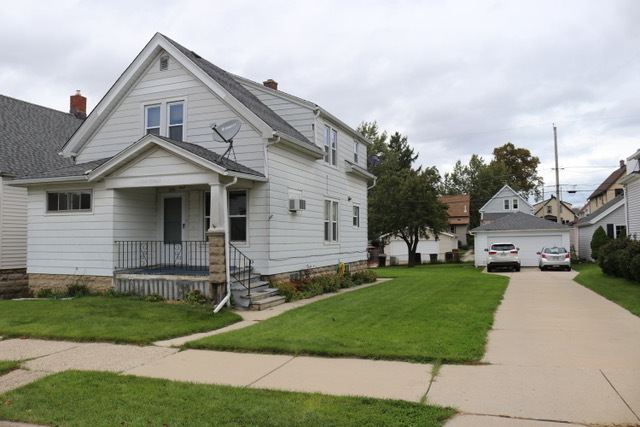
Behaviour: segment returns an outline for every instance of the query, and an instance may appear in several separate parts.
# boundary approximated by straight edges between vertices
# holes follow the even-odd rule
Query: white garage
[[[521,263],[522,267],[533,267],[538,265],[538,253],[543,246],[560,246],[570,249],[570,235],[571,227],[523,213],[516,212],[485,224],[470,231],[474,237],[475,266],[486,266],[487,249],[492,243],[503,242],[514,243],[519,249]]]
[[[439,234],[437,241],[431,233],[429,238],[424,238],[419,241],[416,252],[421,254],[422,262],[429,262],[431,254],[438,254],[438,261],[445,261],[445,254],[452,251],[458,247],[458,240],[456,236],[450,233],[444,232]],[[404,263],[408,262],[408,249],[405,241],[398,237],[391,237],[385,248],[385,253],[391,257],[397,258],[400,263]]]

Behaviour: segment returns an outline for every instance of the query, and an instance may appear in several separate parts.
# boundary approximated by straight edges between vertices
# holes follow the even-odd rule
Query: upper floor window
[[[510,201],[509,199],[505,199],[504,202],[504,208],[505,210],[509,210],[510,208]]]
[[[92,207],[92,191],[70,191],[68,192],[47,192],[47,212],[78,211],[91,211]]]
[[[546,208],[546,213],[548,214],[552,214],[552,207],[551,205],[547,205]]]
[[[177,141],[182,141],[184,137],[184,102],[171,102],[173,103],[150,105],[145,107],[145,134],[161,135]]]
[[[356,227],[360,227],[360,207],[358,206],[353,206],[353,226]]]
[[[324,144],[325,156],[324,158],[325,162],[335,166],[337,166],[337,130],[333,129],[329,126],[325,126],[325,133]]]
[[[354,153],[354,163],[356,163],[357,164],[359,160],[359,146],[358,142],[354,141],[353,151]]]
[[[518,199],[513,199],[512,202],[512,209],[514,210],[518,209]]]
[[[152,106],[147,106],[145,109],[145,134],[149,134],[160,135],[160,129],[161,109],[160,105],[154,105]]]

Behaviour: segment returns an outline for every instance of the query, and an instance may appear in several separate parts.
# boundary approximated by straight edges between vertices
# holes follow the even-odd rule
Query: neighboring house
[[[304,270],[312,274],[333,271],[340,261],[352,269],[367,268],[367,187],[374,184],[374,176],[366,170],[366,147],[369,141],[337,118],[315,104],[281,92],[272,79],[261,85],[228,73],[158,32],[119,78],[62,150],[64,157],[76,160],[73,166],[23,177],[15,184],[29,187],[29,271],[31,288],[59,286],[79,279],[93,287],[144,290],[143,276],[130,274],[157,270],[162,274],[182,269],[193,270],[193,277],[174,279],[163,276],[163,290],[201,288],[217,302],[228,296],[228,283],[252,260],[251,269],[266,279],[288,278]],[[232,145],[214,140],[213,122],[216,129],[238,131]],[[196,278],[198,269],[210,274]]]
[[[574,244],[574,248],[580,258],[591,259],[591,249],[590,244],[594,233],[598,227],[602,226],[605,231],[610,238],[616,238],[626,233],[625,217],[625,196],[621,194],[588,216],[577,221],[574,224],[576,230]]]
[[[500,190],[479,210],[480,214],[480,221],[481,225],[491,221],[493,221],[515,212],[520,212],[532,215],[533,213],[533,207],[520,195],[509,186],[507,184]]]
[[[449,232],[454,235],[455,235],[460,245],[467,245],[470,220],[470,195],[454,195],[452,196],[444,196],[438,197],[438,201],[448,206],[447,215],[448,213],[449,228]]]
[[[534,215],[540,218],[546,219],[557,223],[558,213],[557,215],[558,206],[558,202],[555,196],[552,195],[549,199],[545,200],[534,205]],[[573,209],[571,204],[560,200],[560,213],[561,223],[568,224],[577,219],[577,214]]]
[[[570,232],[571,228],[565,225],[542,219],[532,215],[520,212],[516,212],[499,218],[494,221],[488,222],[470,231],[475,238],[475,266],[486,266],[487,252],[485,251],[492,243],[507,242],[514,243],[519,250],[521,266],[530,267],[538,265],[538,253],[543,246],[561,246],[568,249],[570,245]]]
[[[26,267],[27,261],[27,189],[8,185],[10,181],[15,177],[49,168],[66,166],[72,163],[70,159],[64,159],[58,155],[60,149],[83,121],[75,115],[61,112],[5,96],[0,95],[0,299],[26,295],[27,287]],[[86,103],[86,99],[79,94],[71,97],[72,106],[78,97]]]
[[[438,234],[437,241],[432,233],[429,234],[429,238],[419,240],[416,252],[420,254],[422,263],[429,261],[432,255],[436,255],[438,261],[446,261],[446,253],[452,253],[454,249],[458,249],[458,240],[456,236],[450,233],[444,232]],[[392,237],[385,247],[385,254],[391,257],[397,258],[400,263],[408,263],[408,250],[406,242],[401,237]]]
[[[624,160],[620,160],[620,167],[608,176],[588,198],[588,203],[589,205],[587,215],[593,213],[618,196],[624,193],[623,185],[618,182],[626,175],[627,171]]]
[[[626,168],[626,176],[617,183],[623,185],[625,189],[624,194],[625,200],[626,220],[627,232],[630,237],[635,240],[640,240],[640,149],[628,158]]]

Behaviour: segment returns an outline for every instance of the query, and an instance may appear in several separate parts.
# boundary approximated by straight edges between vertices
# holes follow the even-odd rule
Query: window
[[[504,199],[504,210],[509,210],[510,208],[510,200],[506,199],[505,201]]]
[[[160,71],[164,71],[168,70],[168,68],[169,58],[166,56],[164,56],[160,58],[160,60],[159,67]]]
[[[353,206],[353,226],[356,227],[360,227],[360,210],[359,206]]]
[[[512,204],[512,208],[513,210],[517,210],[518,208],[518,199],[513,199]]]
[[[78,211],[91,211],[92,207],[92,191],[74,191],[72,192],[47,192],[47,212]]]
[[[619,189],[615,189],[614,192],[615,197],[619,196],[624,194],[624,189],[618,188]]]
[[[151,134],[164,136],[177,141],[183,141],[184,135],[184,102],[174,102],[166,104],[160,104],[145,106],[145,134]]]
[[[204,219],[204,228],[205,234],[208,229],[209,229],[210,225],[211,207],[211,192],[204,192],[204,211],[203,215]]]
[[[450,225],[450,233],[455,234],[456,232],[456,225]]]
[[[337,166],[337,131],[329,126],[325,126],[325,139],[324,144],[325,156],[324,158],[325,162],[335,166]]]
[[[615,237],[618,238],[625,236],[626,236],[626,226],[622,225],[616,225],[615,228]]]
[[[338,242],[338,201],[325,200],[324,215],[324,240],[327,242]]]
[[[354,163],[356,163],[357,164],[359,160],[359,143],[354,141],[353,152],[354,150]]]
[[[547,205],[546,208],[546,213],[548,214],[552,214],[552,207],[551,205]]]
[[[161,108],[158,104],[153,106],[149,106],[145,108],[145,134],[149,134],[160,135],[160,118],[161,116],[160,112]]]
[[[233,191],[229,192],[229,225],[230,241],[235,242],[247,242],[247,193],[244,189],[239,191]]]
[[[183,103],[173,103],[168,105],[168,137],[173,140],[179,141],[183,141],[183,115],[184,107]]]

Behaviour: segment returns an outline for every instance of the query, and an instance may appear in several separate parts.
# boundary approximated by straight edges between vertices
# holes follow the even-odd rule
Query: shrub
[[[162,295],[155,293],[154,293],[145,297],[144,300],[148,302],[161,302],[165,301],[165,299]]]
[[[185,301],[190,305],[197,306],[206,304],[206,298],[199,289],[194,289],[187,294],[186,297]]]
[[[313,282],[316,282],[322,285],[324,293],[328,293],[337,292],[340,288],[340,282],[338,276],[333,275],[329,274],[320,275],[313,278]]]
[[[637,282],[640,282],[640,254],[636,254],[632,259],[629,265],[630,280],[633,280]]]
[[[346,274],[344,275],[339,277],[339,280],[340,288],[344,288],[342,289],[349,288],[355,286],[355,284],[353,280],[352,279],[350,274]]]
[[[301,297],[299,294],[296,283],[294,283],[291,281],[286,281],[282,282],[274,282],[270,285],[278,289],[280,295],[285,296],[285,302],[289,302],[294,301],[301,299]]]
[[[302,298],[311,298],[318,295],[323,295],[324,291],[323,285],[320,282],[312,281],[302,286],[301,290],[301,294]]]
[[[591,240],[590,245],[592,253],[591,256],[592,258],[597,260],[600,254],[601,248],[611,240],[607,235],[605,231],[601,225],[594,233]]]
[[[37,298],[54,298],[54,291],[48,288],[44,288],[36,291],[35,290],[34,297]]]
[[[352,276],[353,281],[359,284],[368,283],[372,283],[376,281],[378,276],[376,272],[372,270],[364,270],[352,274],[351,278]]]
[[[90,295],[91,293],[89,289],[85,284],[78,283],[75,283],[67,285],[67,290],[66,294],[70,297],[81,297]]]

